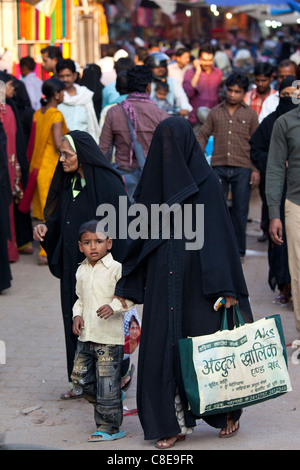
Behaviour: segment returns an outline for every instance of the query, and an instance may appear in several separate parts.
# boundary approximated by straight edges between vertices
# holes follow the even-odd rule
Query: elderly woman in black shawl
[[[185,337],[211,334],[220,329],[222,313],[212,308],[219,295],[225,297],[228,308],[238,302],[245,321],[252,321],[252,315],[236,242],[231,221],[222,190],[217,178],[208,165],[189,123],[180,117],[171,117],[159,124],[154,134],[144,169],[135,194],[135,201],[147,207],[151,226],[151,207],[165,203],[169,205],[178,204],[185,208],[188,204],[192,206],[191,223],[195,230],[196,205],[204,204],[204,244],[201,249],[193,250],[186,249],[187,238],[184,232],[181,239],[175,236],[171,229],[169,239],[158,238],[132,241],[123,262],[123,276],[118,282],[115,294],[120,297],[132,299],[136,303],[144,304],[137,384],[137,404],[139,417],[144,431],[145,439],[158,439],[156,446],[162,449],[170,448],[177,440],[183,440],[186,429],[195,426],[196,417],[189,411],[181,375],[178,340]],[[220,436],[233,436],[239,428],[240,410],[229,415],[219,414],[203,418],[211,425],[221,429]],[[179,418],[175,409],[175,398],[183,412],[184,424]]]
[[[93,138],[88,133],[81,131],[71,131],[63,138],[60,150],[58,163],[53,177],[44,211],[45,223],[37,225],[34,230],[34,238],[42,243],[47,255],[49,268],[52,274],[60,279],[62,308],[65,332],[68,376],[71,384],[71,375],[77,342],[77,338],[72,331],[72,309],[77,297],[75,291],[75,276],[78,265],[84,259],[78,248],[78,232],[80,225],[88,220],[95,219],[97,207],[102,203],[110,204],[115,207],[118,220],[119,196],[126,196],[122,179],[106,160]],[[125,249],[126,240],[115,240],[112,251],[113,257],[120,262]],[[60,397],[66,399],[76,397],[75,392],[71,391]]]
[[[294,104],[291,98],[296,89],[293,85],[296,79],[296,76],[288,76],[280,83],[279,94],[279,103],[275,111],[267,116],[261,123],[252,136],[250,142],[251,146],[250,157],[254,165],[261,172],[261,181],[265,181],[268,154],[273,127],[276,120],[282,115],[298,106],[298,104]],[[290,277],[284,219],[284,206],[286,190],[286,185],[285,183],[281,206],[281,219],[283,223],[283,233],[282,237],[285,242],[281,245],[275,245],[269,237],[268,255],[269,267],[269,273],[268,280],[270,288],[274,291],[277,285],[279,293],[274,302],[285,306],[289,300],[291,295],[290,290]],[[265,194],[263,194],[263,203],[266,213],[268,213],[267,203]]]

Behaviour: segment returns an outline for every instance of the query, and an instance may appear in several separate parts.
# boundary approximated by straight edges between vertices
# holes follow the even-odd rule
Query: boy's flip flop
[[[109,441],[113,440],[120,439],[126,436],[126,431],[120,431],[117,433],[113,434],[109,434],[99,431],[95,431],[89,439],[88,437],[88,442],[92,442]]]

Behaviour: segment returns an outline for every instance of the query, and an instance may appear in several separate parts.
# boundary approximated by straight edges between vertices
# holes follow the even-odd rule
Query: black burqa
[[[291,97],[280,97],[278,106],[275,111],[268,115],[260,124],[250,139],[251,150],[250,155],[251,160],[255,166],[261,173],[261,180],[265,182],[268,154],[273,127],[276,120],[282,115],[298,106],[299,105],[293,103]],[[283,245],[278,245],[273,243],[269,236],[268,255],[269,268],[268,281],[271,289],[275,291],[276,285],[280,291],[286,286],[290,284],[290,278],[288,262],[288,257],[285,228],[284,208],[286,192],[286,181],[283,190],[280,212],[280,216],[283,227]],[[291,86],[296,79],[294,76],[288,76],[281,82],[279,91]],[[264,192],[262,202],[268,212],[266,197]]]
[[[21,185],[23,190],[25,190],[27,184],[29,172],[29,165],[27,155],[27,143],[22,124],[20,117],[20,113],[13,99],[7,99],[7,103],[12,107],[16,122],[16,147],[17,159],[20,166],[22,176],[21,177]],[[19,211],[18,206],[19,202],[15,201],[14,206],[14,213],[16,236],[17,246],[20,248],[32,242],[33,238],[33,231],[31,215],[29,212],[25,214]]]
[[[102,74],[101,69],[98,65],[94,64],[87,64],[83,71],[82,77],[80,81],[80,85],[84,85],[85,86],[94,93],[93,98],[93,103],[97,119],[99,122],[102,105],[102,91],[104,87],[102,83],[100,82]]]
[[[77,298],[75,291],[75,275],[79,264],[84,258],[78,247],[78,231],[81,224],[92,219],[96,219],[96,210],[99,205],[104,203],[114,205],[118,219],[119,196],[127,197],[122,180],[119,175],[106,160],[93,138],[88,133],[80,131],[72,131],[68,134],[74,139],[78,160],[82,167],[86,184],[75,199],[72,194],[72,179],[78,175],[64,172],[62,164],[58,162],[50,187],[44,211],[44,216],[48,230],[43,246],[47,254],[49,267],[52,274],[60,279],[61,291],[61,300],[65,332],[67,356],[67,362],[69,381],[71,375],[76,347],[78,337],[72,333],[72,308]],[[111,252],[116,260],[121,261],[125,250],[126,240],[114,240]]]
[[[0,268],[0,292],[10,287],[12,278],[11,273],[8,252],[8,241],[11,237],[10,228],[10,222],[9,209],[12,199],[11,189],[8,168],[8,162],[6,150],[6,135],[0,118],[0,261],[1,259]]]
[[[21,111],[18,106],[18,101],[16,96],[13,98],[7,98],[6,103],[11,106],[16,122],[16,152],[17,160],[19,164],[21,172],[21,185],[23,190],[25,189],[27,184],[29,171],[29,165],[26,152],[27,148],[27,142],[20,116]],[[26,214],[21,213],[18,209],[18,202],[14,202],[14,216],[16,235],[17,246],[19,248],[33,241],[32,230],[32,222],[30,213]],[[6,83],[12,80],[15,86],[16,94],[19,93],[18,97],[23,97],[24,95],[19,91],[26,87],[23,83],[19,86],[20,81],[5,72],[0,72],[0,80]],[[31,127],[31,122],[27,115],[27,125]],[[27,94],[26,90],[25,88],[26,96]]]
[[[185,209],[189,203],[193,209],[192,221],[195,225],[196,204],[204,204],[204,244],[201,250],[187,250],[185,230],[181,239],[172,235],[174,224],[169,239],[132,240],[123,263],[123,275],[116,288],[116,295],[131,299],[137,303],[144,304],[138,366],[137,391],[137,404],[139,417],[144,431],[145,439],[155,439],[174,436],[181,432],[176,416],[174,404],[176,391],[179,393],[187,426],[195,426],[195,418],[189,411],[181,377],[178,342],[179,338],[209,334],[220,329],[222,312],[213,310],[214,301],[221,295],[233,295],[238,297],[241,311],[246,321],[252,321],[252,315],[232,224],[220,183],[208,164],[189,123],[181,117],[171,117],[159,124],[154,134],[142,175],[135,194],[135,201],[148,207],[149,225],[154,222],[151,218],[151,204],[180,204]],[[226,413],[204,418],[213,427],[226,428]],[[240,410],[234,416],[235,421],[240,417]]]
[[[23,129],[26,148],[29,141],[32,125],[33,120],[34,110],[31,105],[30,99],[24,83],[20,80],[16,79],[16,77],[13,77],[14,84],[15,88],[15,95],[13,99],[16,105],[20,118],[21,124]]]

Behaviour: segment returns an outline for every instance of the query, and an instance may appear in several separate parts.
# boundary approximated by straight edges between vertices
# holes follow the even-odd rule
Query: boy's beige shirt
[[[124,312],[130,309],[134,306],[133,302],[126,300],[128,308],[125,310],[118,299],[113,299],[116,283],[121,278],[122,272],[122,265],[114,259],[109,252],[93,267],[87,259],[82,262],[76,272],[76,293],[78,298],[73,307],[73,318],[78,315],[82,317],[84,321],[84,328],[78,339],[83,342],[89,341],[101,344],[124,344]],[[99,318],[96,311],[102,306],[107,304],[112,307],[114,314],[107,319]]]

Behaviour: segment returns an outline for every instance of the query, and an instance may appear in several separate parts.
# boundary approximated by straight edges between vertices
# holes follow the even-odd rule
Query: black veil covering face
[[[44,212],[45,219],[48,229],[43,246],[47,254],[49,268],[52,274],[61,279],[61,298],[66,337],[69,376],[71,375],[77,339],[72,332],[72,308],[76,300],[75,287],[75,276],[78,265],[85,257],[78,249],[78,230],[83,223],[96,218],[96,210],[100,204],[111,204],[115,209],[117,222],[119,218],[119,196],[127,197],[125,189],[121,178],[106,160],[93,138],[88,133],[80,131],[73,131],[68,134],[73,140],[76,150],[79,165],[81,165],[86,183],[76,198],[72,194],[72,180],[78,174],[64,172],[62,163],[58,162],[49,191]],[[117,239],[113,240],[112,254],[117,261],[121,261],[125,251],[127,240]]]
[[[155,131],[143,172],[135,194],[135,202],[146,205],[150,214],[152,204],[181,204],[184,210],[187,203],[192,206],[192,223],[194,228],[197,205],[204,204],[204,244],[201,249],[193,250],[186,249],[187,238],[184,231],[181,239],[172,236],[168,239],[131,240],[123,265],[123,276],[117,285],[115,294],[144,304],[142,329],[139,356],[137,391],[138,412],[146,439],[156,439],[175,436],[181,431],[175,413],[175,393],[179,393],[187,426],[195,426],[195,417],[190,413],[181,378],[178,339],[189,336],[195,336],[213,333],[220,329],[222,312],[213,310],[214,303],[220,295],[231,295],[237,297],[245,321],[253,321],[237,246],[230,217],[220,183],[208,164],[189,123],[181,117],[171,117],[160,123]],[[226,428],[226,414],[204,417],[213,427]],[[234,419],[239,419],[240,411],[236,411]]]
[[[9,206],[12,201],[12,196],[9,177],[7,156],[6,149],[6,137],[2,123],[0,119],[0,257],[1,261],[0,268],[0,292],[10,287],[12,279],[8,254],[8,246],[7,241],[11,238],[10,227]]]

